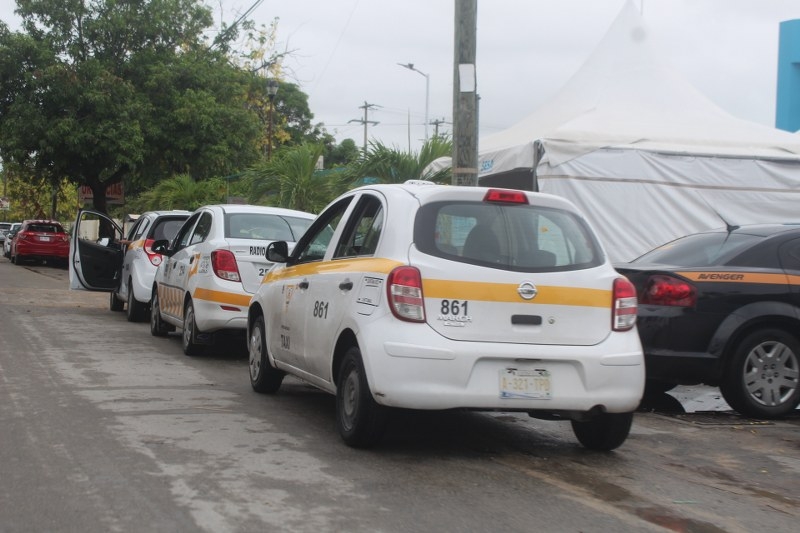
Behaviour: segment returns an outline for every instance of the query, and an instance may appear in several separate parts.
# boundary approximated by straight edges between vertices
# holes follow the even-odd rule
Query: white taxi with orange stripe
[[[614,449],[625,441],[644,386],[643,356],[635,325],[637,307],[634,287],[614,270],[589,225],[569,202],[550,195],[484,188],[437,186],[423,181],[403,184],[366,186],[345,194],[328,206],[289,254],[289,245],[277,241],[268,247],[267,258],[276,263],[251,301],[248,322],[251,385],[258,392],[277,392],[287,372],[337,396],[337,423],[342,438],[352,446],[367,446],[378,442],[388,415],[387,407],[422,409],[474,409],[524,411],[534,416],[569,418],[580,442],[591,449]]]
[[[157,271],[152,288],[151,334],[160,336],[177,327],[182,329],[182,343],[184,352],[189,356],[198,353],[204,344],[209,344],[213,339],[213,333],[222,330],[245,330],[248,305],[253,294],[271,265],[265,258],[266,246],[276,240],[294,242],[312,222],[314,215],[300,211],[271,207],[244,205],[211,205],[200,208],[188,218],[172,241],[156,241],[151,248],[165,256]]]

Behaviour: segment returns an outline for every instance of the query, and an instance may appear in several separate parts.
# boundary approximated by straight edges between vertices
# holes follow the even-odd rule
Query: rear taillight
[[[635,288],[631,282],[625,278],[618,278],[614,280],[613,291],[612,314],[612,329],[615,331],[626,331],[632,329],[636,323],[637,311],[637,300]]]
[[[222,279],[232,281],[241,281],[241,279],[236,259],[233,253],[229,250],[216,250],[211,253],[211,263],[214,274]]]
[[[17,234],[17,238],[20,240],[27,240],[31,238],[33,234],[31,234],[27,232],[20,232]]]
[[[152,251],[152,246],[155,241],[154,239],[147,239],[144,244],[143,249],[148,258],[152,265],[157,267],[161,264],[163,259],[161,254]]]
[[[641,295],[641,303],[644,305],[658,305],[684,307],[693,307],[696,302],[696,289],[692,284],[684,280],[666,275],[652,275],[647,281]]]
[[[424,302],[420,272],[417,268],[409,266],[400,266],[391,271],[387,279],[387,293],[390,307],[395,317],[401,320],[415,322],[425,322]]]

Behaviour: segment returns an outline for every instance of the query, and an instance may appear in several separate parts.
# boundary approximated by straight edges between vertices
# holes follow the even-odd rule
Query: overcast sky
[[[417,150],[424,136],[425,76],[397,65],[411,62],[430,79],[429,119],[452,121],[452,104],[454,0],[209,0],[217,18],[230,22],[252,5],[258,5],[250,18],[265,25],[278,16],[278,49],[293,51],[284,64],[284,75],[308,94],[312,113],[340,140],[351,137],[361,146],[364,126],[351,120],[361,120],[365,101],[377,107],[368,116],[380,124],[368,128],[368,137],[405,149],[409,143],[409,115],[411,148]],[[477,45],[477,85],[480,98],[480,133],[482,137],[510,126],[550,99],[589,56],[627,0],[478,0]],[[800,0],[631,0],[641,11],[658,52],[703,93],[734,116],[774,127],[779,22],[800,18]],[[15,27],[14,0],[0,0],[0,19]],[[449,132],[450,123],[440,126]]]

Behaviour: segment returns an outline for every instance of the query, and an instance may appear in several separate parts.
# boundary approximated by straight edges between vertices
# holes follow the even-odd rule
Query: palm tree
[[[449,168],[434,172],[426,171],[426,167],[435,160],[441,157],[452,155],[452,142],[449,137],[441,136],[436,136],[425,142],[418,153],[401,151],[396,148],[390,148],[380,142],[371,142],[367,151],[357,162],[350,166],[349,173],[354,180],[362,183],[371,178],[383,183],[401,183],[410,179],[422,179],[442,183],[448,183],[451,179],[451,172]]]
[[[318,212],[344,189],[342,173],[316,171],[316,165],[323,153],[323,146],[314,144],[302,144],[297,146],[284,148],[274,155],[272,159],[264,162],[248,171],[244,179],[249,185],[249,198],[250,202],[289,208],[314,213]]]
[[[143,211],[169,209],[180,209],[193,210],[204,205],[224,202],[226,191],[226,185],[223,180],[215,178],[197,181],[187,174],[181,174],[162,181],[152,188],[143,193],[139,198],[132,203],[131,208]]]

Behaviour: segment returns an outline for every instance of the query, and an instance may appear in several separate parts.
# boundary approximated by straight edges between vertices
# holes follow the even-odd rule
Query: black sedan
[[[639,302],[638,328],[645,354],[648,392],[669,390],[674,385],[703,383],[719,387],[727,403],[743,415],[758,418],[775,418],[793,411],[800,402],[800,224],[774,224],[722,228],[683,237],[659,247],[629,263],[614,265],[636,285]]]

